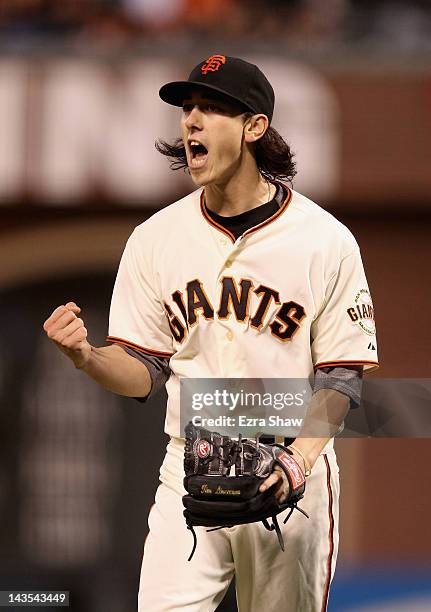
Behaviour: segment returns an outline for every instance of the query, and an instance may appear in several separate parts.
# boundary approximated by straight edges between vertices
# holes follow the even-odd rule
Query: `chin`
[[[194,172],[190,172],[190,175],[193,182],[196,186],[202,186],[206,183],[205,182],[203,179],[203,177],[199,176],[199,174]]]
[[[200,170],[202,171],[190,170],[190,175],[192,180],[197,187],[203,187],[207,185],[211,182],[212,182],[210,178],[209,173],[205,171],[205,169]]]

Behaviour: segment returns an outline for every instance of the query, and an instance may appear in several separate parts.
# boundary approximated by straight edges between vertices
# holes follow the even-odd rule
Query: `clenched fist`
[[[59,349],[69,357],[77,368],[82,368],[87,362],[90,357],[91,351],[91,346],[87,340],[87,330],[82,319],[77,316],[81,311],[80,307],[73,302],[69,302],[65,305],[62,305],[55,309],[51,315],[44,323],[43,327],[49,338],[57,345]]]

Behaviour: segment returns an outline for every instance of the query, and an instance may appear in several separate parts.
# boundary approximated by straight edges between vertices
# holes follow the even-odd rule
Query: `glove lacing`
[[[283,552],[285,551],[284,541],[276,515],[271,517],[272,523],[270,525],[267,519],[263,519],[262,522],[265,527],[268,531],[275,531],[277,536],[280,547]],[[193,525],[187,521],[186,523],[187,529],[191,531],[193,538],[193,545],[192,550],[188,558],[188,562],[191,560],[195,552],[197,544],[197,537]],[[295,503],[290,509],[287,515],[283,521],[285,525],[294,511],[297,510],[309,519],[309,515]],[[226,527],[232,527],[235,525],[226,525],[207,529],[206,532],[211,532],[222,529]]]

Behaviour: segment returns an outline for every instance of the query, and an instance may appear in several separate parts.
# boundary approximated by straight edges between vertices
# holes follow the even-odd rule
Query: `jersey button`
[[[226,246],[227,244],[227,240],[225,238],[221,238],[220,240],[220,244],[223,246]]]
[[[232,265],[232,261],[228,259],[225,264],[226,269],[227,268],[230,268]]]
[[[228,341],[232,341],[234,336],[232,331],[230,329],[226,334],[226,338]]]

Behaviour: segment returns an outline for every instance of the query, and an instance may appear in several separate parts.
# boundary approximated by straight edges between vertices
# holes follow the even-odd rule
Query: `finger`
[[[283,487],[280,487],[275,493],[275,497],[278,502],[280,503],[286,496],[283,490]]]
[[[276,494],[276,499],[278,503],[282,503],[287,499],[287,495],[288,495],[285,491],[281,490],[280,492]]]
[[[46,319],[44,323],[43,328],[44,328],[46,332],[50,326],[61,316],[65,310],[65,306],[64,305],[60,305],[54,310],[50,316]]]
[[[58,321],[60,317],[64,315],[64,313],[69,312],[75,312],[77,315],[81,309],[77,305],[72,302],[68,302],[68,304],[57,307],[44,323],[43,327],[46,332],[52,325]]]
[[[62,347],[70,349],[77,350],[82,349],[86,341],[87,335],[87,329],[81,326],[66,338],[62,341]]]
[[[289,491],[289,487],[288,482],[287,482],[283,480],[285,479],[281,480],[276,489],[275,495],[278,501],[279,501],[286,498]]]
[[[81,313],[81,308],[74,302],[69,302],[67,303],[66,304],[66,308],[76,313],[77,315],[80,311]]]
[[[84,323],[82,319],[76,318],[73,314],[74,319],[67,325],[62,329],[58,330],[56,334],[52,338],[57,342],[62,344],[72,335],[79,329],[84,327]]]
[[[282,473],[282,477],[279,488],[277,486],[276,495],[277,501],[280,503],[285,500],[288,496],[290,488],[289,482],[284,472]]]
[[[49,338],[55,338],[59,332],[63,330],[72,322],[77,319],[76,315],[72,312],[64,308],[59,314],[57,318],[54,322],[50,323],[47,321],[44,328],[47,333]]]
[[[281,479],[281,474],[277,472],[274,472],[260,485],[259,490],[261,492],[263,492],[268,489],[276,483]]]

